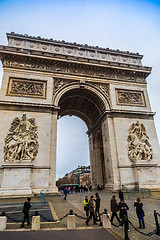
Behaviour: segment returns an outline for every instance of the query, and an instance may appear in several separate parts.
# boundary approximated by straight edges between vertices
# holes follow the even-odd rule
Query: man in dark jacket
[[[117,214],[118,210],[118,205],[116,200],[116,196],[114,195],[113,195],[111,200],[110,205],[112,213],[111,219],[111,223],[112,223],[114,218],[115,216],[120,224],[120,219],[119,219]]]
[[[29,210],[32,206],[30,203],[31,199],[32,198],[28,197],[26,202],[24,204],[23,211],[22,211],[24,214],[24,218],[21,225],[21,228],[24,227],[24,223],[27,219],[27,225],[30,225],[29,214]]]
[[[97,214],[99,218],[99,221],[101,221],[99,209],[100,209],[100,200],[101,200],[98,193],[95,193],[96,198],[95,201],[96,203],[95,216],[97,222]]]
[[[122,199],[120,203],[118,205],[118,210],[120,210],[120,218],[122,221],[122,227],[124,223],[124,228],[126,229],[124,229],[127,236],[126,240],[127,239],[128,239],[127,231],[131,231],[129,229],[128,217],[127,210],[129,210],[129,208],[127,204],[125,203],[123,199]]]
[[[88,224],[92,217],[93,217],[93,224],[96,224],[95,215],[95,207],[94,200],[94,196],[92,196],[90,197],[89,206],[90,216],[89,217],[86,221],[86,225],[88,225]]]

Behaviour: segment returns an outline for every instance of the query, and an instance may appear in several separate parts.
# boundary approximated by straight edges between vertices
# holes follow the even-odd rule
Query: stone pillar
[[[91,177],[91,181],[92,187],[93,189],[97,189],[97,183],[96,178],[97,180],[96,172],[95,157],[95,144],[94,135],[92,132],[89,136],[89,147],[90,159],[90,163]]]
[[[76,216],[74,215],[68,215],[67,220],[67,229],[69,230],[77,228],[76,227]]]
[[[40,216],[33,216],[32,219],[32,230],[35,231],[39,231],[40,229]]]
[[[7,219],[6,216],[0,216],[0,231],[4,231],[6,228]]]
[[[56,155],[57,139],[57,112],[55,112],[51,114],[51,132],[50,149],[50,167],[49,184],[49,191],[52,192],[58,191],[56,185]]]
[[[105,188],[109,190],[114,190],[112,189],[118,190],[120,186],[120,172],[118,166],[118,162],[117,149],[115,135],[114,122],[112,118],[106,118],[102,124],[102,133],[104,152],[104,158],[106,170],[106,183]]]
[[[109,219],[110,218],[110,214],[106,213],[108,214],[103,214],[102,217],[103,224],[103,228],[108,229],[108,228],[112,228],[111,223]]]
[[[103,185],[102,169],[101,148],[102,141],[101,139],[102,135],[101,137],[101,131],[97,131],[95,139],[95,167],[96,177],[96,181],[97,185]]]

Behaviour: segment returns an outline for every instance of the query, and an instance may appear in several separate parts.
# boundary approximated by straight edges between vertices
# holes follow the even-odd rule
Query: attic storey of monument
[[[56,184],[56,156],[57,134],[57,118],[71,114],[79,117],[87,124],[88,130],[92,185],[95,189],[98,185],[102,185],[109,190],[118,190],[124,186],[128,188],[142,188],[159,189],[160,181],[159,165],[160,157],[160,149],[154,123],[154,114],[151,110],[147,89],[146,78],[151,72],[151,68],[142,65],[142,55],[90,46],[45,39],[12,33],[7,34],[8,46],[0,46],[0,56],[3,66],[3,76],[0,94],[0,112],[1,116],[0,135],[0,195],[22,195],[43,192],[50,193],[57,192]]]

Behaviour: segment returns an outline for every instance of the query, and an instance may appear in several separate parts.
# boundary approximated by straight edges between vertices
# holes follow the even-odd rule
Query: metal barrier
[[[151,236],[154,234],[160,236],[160,225],[158,219],[159,216],[160,218],[160,214],[154,210],[154,214],[156,229],[154,231],[147,233],[141,231],[136,227],[134,225],[128,218],[126,215],[119,224],[120,225],[116,225],[112,222],[111,221],[109,215],[107,211],[107,209],[103,209],[105,210],[99,215],[106,215],[110,222],[112,226],[116,227],[117,228],[124,225],[124,227],[125,239],[127,240],[129,239],[128,234],[128,224],[130,224],[134,229],[134,230],[143,235],[146,236],[150,237]],[[65,215],[57,220],[52,220],[45,217],[41,214],[38,213],[38,211],[34,211],[36,212],[31,216],[29,217],[32,218],[34,216],[39,216],[45,220],[45,221],[49,222],[53,222],[57,223],[61,221],[67,217],[67,216],[72,215],[81,219],[86,220],[86,217],[81,216],[73,212],[72,208],[70,211],[70,212]],[[22,222],[22,220],[16,219],[13,218],[5,214],[4,210],[1,215],[2,216],[6,216],[7,218],[8,219],[12,221],[17,222],[17,223]],[[100,224],[101,227],[103,225],[101,221]],[[111,228],[109,227],[104,227],[107,228]],[[107,226],[109,226],[108,224]]]
[[[150,237],[151,236],[155,234],[159,236],[160,236],[160,226],[158,220],[158,215],[160,218],[160,214],[158,213],[154,210],[154,215],[156,227],[156,229],[151,232],[147,233],[145,233],[141,231],[137,228],[134,225],[128,218],[126,215],[126,218],[122,219],[122,221],[118,224],[120,225],[116,225],[112,223],[114,222],[111,222],[112,225],[117,228],[120,226],[124,225],[125,240],[129,240],[128,233],[128,222],[134,229],[134,230],[143,235],[146,236]],[[107,209],[104,209],[104,212],[107,213]]]

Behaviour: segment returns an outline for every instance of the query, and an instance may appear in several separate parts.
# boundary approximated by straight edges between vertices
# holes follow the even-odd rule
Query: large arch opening
[[[103,113],[105,109],[105,107],[102,100],[97,96],[93,93],[87,89],[83,88],[77,88],[70,90],[63,94],[59,101],[59,108],[60,106],[59,117],[61,117],[67,115],[74,115],[82,119],[86,124],[88,128],[88,129],[92,127],[101,116]]]
[[[101,119],[104,113],[106,108],[105,104],[102,99],[93,92],[88,89],[84,87],[79,87],[77,88],[69,89],[63,93],[59,99],[58,103],[59,109],[58,119],[59,119],[65,116],[75,116],[81,119],[86,123],[89,140],[89,154],[91,170],[91,176],[92,184],[93,188],[97,188],[99,184],[105,186],[106,176],[105,178],[106,173],[104,157],[103,142],[102,138]]]
[[[61,118],[60,118],[57,123],[57,163],[56,167],[57,179],[64,177],[64,175],[68,173],[77,168],[77,166],[87,166],[90,164],[89,157],[89,147],[88,138],[86,133],[87,131],[87,127],[83,120],[79,118],[74,116],[70,117],[71,116],[65,116]]]

